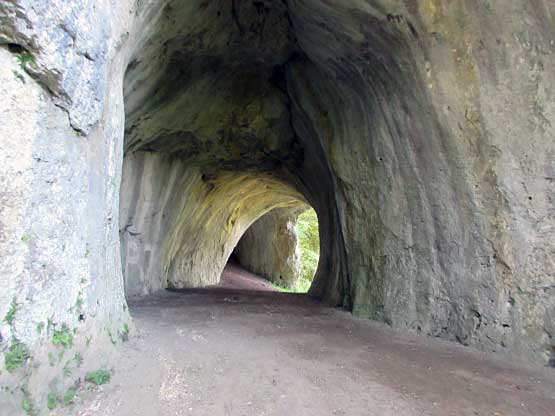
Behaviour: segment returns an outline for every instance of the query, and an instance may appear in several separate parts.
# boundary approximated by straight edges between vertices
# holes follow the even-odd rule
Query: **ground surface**
[[[243,269],[239,265],[228,263],[219,285],[211,287],[210,288],[217,289],[221,288],[226,289],[249,290],[254,291],[270,291],[275,292],[276,290],[267,280],[262,278]]]
[[[532,369],[492,358],[455,344],[409,335],[401,335],[382,325],[354,318],[349,313],[325,307],[302,295],[263,291],[255,292],[236,289],[241,282],[258,287],[259,281],[250,279],[235,268],[227,272],[224,285],[232,288],[171,292],[142,301],[131,308],[139,334],[125,344],[111,383],[94,392],[82,392],[69,415],[207,415],[288,415],[393,415],[397,416],[426,415],[515,415],[532,416],[555,415],[555,369]]]

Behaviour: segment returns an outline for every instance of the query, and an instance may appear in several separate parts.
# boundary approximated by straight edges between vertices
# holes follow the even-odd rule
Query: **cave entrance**
[[[264,215],[252,224],[242,236],[229,259],[228,265],[243,268],[269,281],[276,290],[289,292],[306,293],[310,289],[318,264],[320,253],[320,246],[318,220],[315,210],[305,205],[297,208],[277,208]]]
[[[325,154],[328,145],[320,141],[319,127],[325,127],[327,136],[332,113],[318,95],[307,94],[304,88],[309,84],[321,85],[326,93],[334,93],[332,78],[323,75],[302,48],[295,33],[288,4],[268,1],[261,10],[257,2],[210,2],[198,9],[173,5],[161,11],[149,4],[141,13],[147,27],[133,42],[123,83],[125,117],[124,152],[120,196],[120,239],[122,271],[127,298],[145,296],[164,289],[196,288],[217,285],[228,259],[242,236],[256,220],[278,209],[293,210],[309,206],[317,210],[323,261],[319,263],[315,253],[310,261],[318,265],[318,271],[310,288],[310,295],[335,305],[350,301],[349,286],[340,273],[345,259],[337,207],[337,195],[330,165]],[[207,18],[211,16],[223,21],[210,28],[195,24],[183,25],[184,21],[196,22],[198,18],[185,19],[193,9]],[[273,279],[290,286],[275,268],[268,273]],[[305,273],[305,291],[314,270]],[[318,117],[319,123],[313,123],[311,117]]]

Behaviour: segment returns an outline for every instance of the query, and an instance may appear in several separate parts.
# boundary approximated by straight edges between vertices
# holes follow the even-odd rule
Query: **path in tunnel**
[[[347,312],[327,307],[303,295],[239,289],[244,285],[250,289],[263,283],[257,278],[232,265],[224,277],[224,287],[167,292],[130,306],[139,333],[123,346],[111,383],[99,391],[81,392],[69,415],[207,415],[316,415],[472,415],[553,416],[555,407],[553,371],[529,368],[492,358],[460,345],[414,335],[400,334],[383,325],[355,318]]]
[[[276,290],[267,280],[247,271],[234,262],[229,261],[224,270],[220,282],[217,286],[213,286],[210,288],[219,289],[234,289],[243,290],[266,291],[276,292]]]

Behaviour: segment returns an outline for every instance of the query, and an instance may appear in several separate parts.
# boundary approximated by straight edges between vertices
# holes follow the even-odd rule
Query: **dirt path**
[[[428,415],[555,416],[555,370],[531,369],[492,359],[482,354],[455,344],[409,335],[401,335],[380,324],[354,318],[346,312],[324,307],[304,296],[267,291],[255,292],[226,289],[208,289],[165,294],[133,305],[131,309],[140,335],[125,344],[111,383],[98,392],[85,393],[71,411],[71,415],[168,415],[242,416],[283,415],[321,416],[332,415],[390,415],[399,416]]]
[[[269,291],[276,292],[272,285],[266,280],[258,276],[243,269],[237,265],[228,263],[223,274],[219,285],[211,287],[209,288],[216,288],[261,291]]]

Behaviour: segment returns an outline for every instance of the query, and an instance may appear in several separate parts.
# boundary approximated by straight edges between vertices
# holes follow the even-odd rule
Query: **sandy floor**
[[[451,415],[532,416],[555,415],[555,369],[531,369],[498,360],[459,345],[411,335],[402,335],[380,324],[354,318],[348,313],[323,306],[302,295],[278,293],[268,290],[258,292],[214,288],[203,290],[173,292],[143,301],[131,307],[139,334],[124,345],[121,359],[115,368],[112,382],[95,392],[82,393],[69,415],[207,415],[287,415],[376,415]],[[232,277],[224,286],[238,288],[242,279]]]

